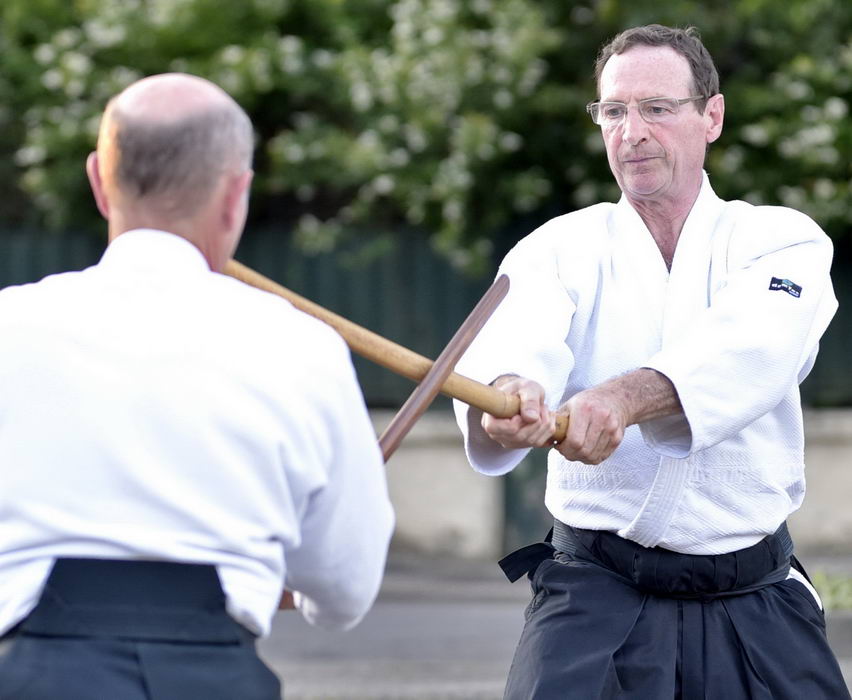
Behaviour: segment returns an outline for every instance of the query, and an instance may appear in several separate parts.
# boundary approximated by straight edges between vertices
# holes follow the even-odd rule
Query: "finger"
[[[601,449],[598,456],[599,460],[598,463],[599,463],[610,457],[619,446],[623,438],[623,429],[617,429],[610,432],[608,439]]]
[[[533,423],[524,423],[520,415],[516,415],[511,419],[493,420],[487,424],[483,421],[483,427],[490,438],[505,448],[516,448],[549,446],[555,420],[550,415],[545,422],[537,421]]]
[[[488,414],[484,414],[482,419],[481,424],[486,433],[493,438],[515,434],[524,424],[520,416],[518,415],[505,419],[497,418]]]
[[[554,443],[552,437],[555,431],[556,420],[555,415],[548,412],[546,419],[542,420],[538,426],[534,430],[531,434],[529,439],[537,447],[552,447]]]
[[[511,419],[506,419],[495,423],[486,431],[490,438],[502,446],[508,448],[520,448],[534,446],[530,440],[530,436],[536,426],[524,423],[520,415],[516,415]]]
[[[538,422],[542,417],[542,412],[548,411],[543,401],[543,394],[537,386],[532,386],[528,385],[521,388],[518,392],[518,396],[520,400],[520,414],[526,422]]]
[[[617,448],[621,443],[624,433],[623,426],[619,424],[618,419],[614,414],[610,414],[602,417],[595,423],[591,433],[592,438],[597,433],[597,438],[588,455],[589,463],[598,464],[608,458]]]
[[[598,464],[611,453],[610,443],[611,445],[611,437],[609,433],[605,431],[601,431],[597,434],[597,438],[591,446],[586,455],[585,462],[591,464]],[[595,438],[594,434],[589,434],[590,441]]]
[[[583,411],[572,407],[569,413],[570,417],[567,434],[565,438],[561,444],[570,455],[570,459],[579,459],[583,454],[587,441],[587,437],[590,425],[588,415]]]

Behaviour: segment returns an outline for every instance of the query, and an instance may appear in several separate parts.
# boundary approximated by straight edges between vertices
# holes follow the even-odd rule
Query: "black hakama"
[[[647,549],[613,535],[575,529],[556,523],[553,556],[542,561],[531,575],[533,598],[526,612],[526,623],[510,671],[505,694],[506,699],[570,700],[837,700],[850,697],[837,662],[827,643],[824,615],[810,591],[799,581],[787,578],[793,549],[786,528],[745,551],[715,556],[681,555],[657,548]]]

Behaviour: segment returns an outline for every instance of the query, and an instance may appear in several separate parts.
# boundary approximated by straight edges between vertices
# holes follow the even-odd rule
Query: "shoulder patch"
[[[792,296],[797,298],[801,296],[802,288],[801,286],[797,285],[788,279],[783,279],[772,277],[769,286],[769,290],[781,290],[786,292]]]

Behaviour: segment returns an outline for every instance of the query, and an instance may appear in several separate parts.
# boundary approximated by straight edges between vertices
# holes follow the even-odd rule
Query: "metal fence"
[[[352,250],[313,256],[298,251],[287,233],[261,230],[246,236],[236,255],[239,260],[314,301],[347,318],[427,357],[436,357],[492,280],[465,278],[430,248],[425,238],[415,235],[398,236],[391,251],[368,262],[358,262]],[[0,232],[0,287],[34,281],[50,273],[80,269],[98,261],[105,242],[96,236],[70,233],[52,234],[25,232]],[[841,306],[822,342],[819,360],[801,390],[806,403],[817,406],[852,405],[852,373],[849,349],[852,345],[852,262],[842,254],[836,258],[832,277]],[[377,407],[399,406],[414,387],[411,382],[360,358],[354,358],[368,404]],[[437,405],[445,409],[450,403],[440,399]]]
[[[357,260],[350,249],[334,254],[307,255],[296,249],[288,234],[262,230],[245,236],[236,255],[239,260],[296,292],[361,325],[427,357],[436,357],[486,289],[491,280],[464,278],[432,250],[424,237],[413,235],[399,238],[388,253],[367,262]],[[34,281],[48,274],[80,269],[97,262],[104,248],[104,240],[92,235],[68,233],[54,235],[35,232],[0,232],[0,287]],[[414,388],[414,383],[356,356],[354,360],[368,404],[375,407],[399,406]],[[448,409],[450,401],[440,398],[436,405]]]

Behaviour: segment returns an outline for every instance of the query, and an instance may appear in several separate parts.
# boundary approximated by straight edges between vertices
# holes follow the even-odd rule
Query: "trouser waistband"
[[[685,555],[658,547],[647,548],[609,532],[586,530],[569,526],[557,520],[545,541],[526,546],[504,557],[499,563],[508,579],[513,582],[526,573],[530,578],[543,560],[563,556],[569,559],[590,562],[604,567],[638,589],[662,596],[687,599],[710,598],[741,594],[787,578],[791,563],[800,568],[793,555],[794,547],[785,522],[776,532],[750,547],[730,553],[717,555]]]
[[[748,548],[720,555],[691,555],[678,553],[658,547],[647,548],[610,532],[594,531],[571,527],[557,520],[554,524],[552,542],[556,551],[564,553],[570,558],[589,561],[603,566],[625,578],[641,590],[676,598],[710,598],[744,593],[787,578],[793,553],[793,543],[785,523],[774,533]]]
[[[36,635],[98,637],[181,642],[236,643],[254,643],[255,636],[229,616],[225,608],[225,596],[215,567],[210,565],[152,561],[60,558],[54,564],[36,606],[18,627],[17,632]]]

